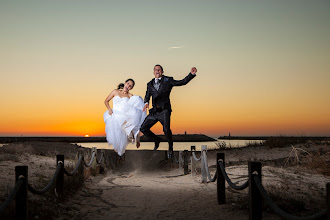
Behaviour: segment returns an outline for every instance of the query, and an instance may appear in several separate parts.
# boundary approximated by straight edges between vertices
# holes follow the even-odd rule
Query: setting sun
[[[89,135],[85,135],[85,137],[89,137]]]

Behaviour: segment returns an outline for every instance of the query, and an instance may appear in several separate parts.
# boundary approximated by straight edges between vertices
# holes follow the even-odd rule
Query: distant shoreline
[[[203,134],[177,134],[173,136],[173,142],[208,142],[222,140],[265,140],[273,138],[290,139],[295,138],[293,139],[308,140],[320,140],[329,139],[330,137],[322,136],[310,136],[312,137],[304,136],[221,136],[216,139]],[[38,141],[45,142],[60,142],[72,143],[95,142],[106,142],[106,137],[38,137],[36,136],[26,137],[0,137],[0,143],[26,142]],[[151,142],[153,141],[141,135],[141,142]],[[158,135],[161,139],[162,143],[167,141],[164,135]]]
[[[292,138],[296,139],[300,139],[317,140],[321,140],[330,138],[330,137],[324,136],[221,136],[216,139],[221,140],[264,140],[272,138],[293,139]]]
[[[0,143],[26,142],[38,141],[45,142],[60,142],[73,143],[94,142],[106,142],[106,137],[0,137]],[[217,141],[217,140],[208,136],[201,134],[179,134],[177,135],[173,135],[173,141],[176,142],[200,142]],[[152,142],[152,140],[148,140],[145,136],[141,136],[141,142]],[[162,143],[167,141],[164,135],[158,135],[161,139]]]

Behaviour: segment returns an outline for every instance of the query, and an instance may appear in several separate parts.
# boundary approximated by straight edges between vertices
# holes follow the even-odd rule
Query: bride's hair
[[[123,89],[124,85],[123,83],[120,83],[117,88],[118,89]]]
[[[133,85],[132,89],[135,85],[135,81],[132,79],[130,78],[126,80],[125,83],[129,81],[132,81]],[[119,84],[117,89],[123,89],[124,88],[124,84],[122,83]]]

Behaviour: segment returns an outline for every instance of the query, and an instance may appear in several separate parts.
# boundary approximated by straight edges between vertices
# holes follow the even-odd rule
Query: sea
[[[175,151],[178,151],[191,150],[191,146],[195,146],[196,151],[200,151],[202,145],[206,145],[208,150],[209,149],[218,149],[217,143],[223,146],[226,146],[226,148],[238,148],[243,147],[249,144],[259,144],[263,142],[265,140],[228,140],[218,139],[220,140],[209,142],[174,142],[174,146],[173,147]],[[90,148],[95,147],[98,149],[113,149],[112,145],[111,147],[107,142],[84,142],[80,143],[72,143],[86,148]],[[153,150],[154,148],[154,143],[152,142],[141,142],[140,147],[138,148],[137,149],[135,144],[129,143],[126,149],[127,150]],[[166,142],[161,142],[159,147],[158,150],[168,150],[168,143]],[[7,144],[5,143],[1,143],[0,146],[1,147]]]
[[[196,150],[196,151],[200,151],[202,145],[206,145],[208,150],[209,149],[218,149],[217,143],[223,145],[221,146],[226,146],[226,148],[238,148],[243,147],[249,144],[259,144],[263,142],[263,140],[225,140],[221,139],[221,140],[209,142],[174,142],[174,151],[178,151],[191,150],[191,146],[195,146]],[[83,147],[90,148],[95,147],[98,149],[112,149],[114,148],[107,143],[108,142],[86,142],[84,143],[74,143],[76,144]],[[152,142],[141,142],[141,146],[137,149],[135,144],[129,143],[126,149],[127,150],[153,150],[154,148],[154,143]],[[159,147],[158,150],[168,150],[168,143],[166,142],[161,142]]]

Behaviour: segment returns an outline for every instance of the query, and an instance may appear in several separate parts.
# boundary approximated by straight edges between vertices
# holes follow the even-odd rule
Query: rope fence
[[[249,188],[249,219],[262,219],[262,213],[263,201],[269,206],[272,211],[284,219],[293,220],[303,220],[326,219],[330,219],[330,183],[327,183],[327,210],[322,211],[318,213],[309,216],[301,217],[295,216],[287,213],[278,207],[273,201],[265,189],[262,184],[262,177],[261,162],[248,162],[248,180],[240,186],[238,186],[231,181],[227,174],[225,170],[225,157],[224,153],[217,153],[217,173],[220,174],[217,179],[217,189],[218,205],[226,204],[225,182],[227,182],[230,187],[236,190],[241,190]]]
[[[222,174],[227,182],[233,189],[238,190],[242,190],[246,189],[249,185],[249,181],[248,180],[244,183],[242,185],[238,186],[231,181],[226,172],[223,164],[222,160],[220,160],[219,163],[221,171]]]
[[[42,189],[39,189],[41,190],[35,188],[28,183],[28,190],[33,193],[36,194],[40,195],[46,193],[55,183],[56,179],[57,179],[60,172],[63,168],[63,163],[58,163],[56,170],[50,181],[47,185],[47,186]]]
[[[272,211],[284,219],[293,220],[303,220],[326,219],[330,219],[330,183],[327,184],[327,210],[322,211],[318,213],[309,216],[303,217],[298,217],[287,213],[278,207],[273,201],[263,186],[261,182],[262,178],[261,171],[261,162],[248,162],[248,170],[247,180],[243,184],[239,185],[235,184],[229,177],[225,169],[225,157],[224,153],[218,153],[216,160],[216,172],[212,178],[209,171],[207,155],[207,146],[202,144],[201,149],[201,153],[199,159],[196,155],[196,147],[191,145],[191,174],[193,174],[197,162],[201,161],[201,169],[202,183],[207,183],[207,177],[210,182],[217,182],[217,192],[218,204],[226,204],[226,192],[225,183],[227,182],[230,187],[236,190],[243,190],[249,187],[249,219],[262,219],[262,210],[263,200],[269,206]]]
[[[28,212],[27,197],[28,191],[34,194],[41,195],[47,192],[55,186],[55,193],[58,198],[62,198],[64,189],[64,174],[68,176],[74,176],[79,174],[83,182],[85,174],[84,167],[90,168],[95,171],[99,167],[103,164],[110,166],[104,162],[106,161],[105,150],[102,150],[101,154],[99,159],[97,159],[97,149],[92,147],[92,152],[90,160],[88,163],[85,162],[83,154],[83,151],[80,151],[78,155],[78,160],[73,170],[68,172],[64,165],[64,155],[56,155],[57,164],[56,169],[48,184],[42,189],[38,189],[31,185],[28,181],[28,166],[16,166],[15,169],[16,182],[14,187],[4,202],[0,206],[0,214],[12,203],[15,198],[16,202],[16,219],[28,219]]]
[[[8,197],[7,198],[4,202],[5,203],[1,204],[0,208],[0,212],[1,212],[8,207],[9,204],[13,201],[16,196],[17,192],[20,190],[24,180],[24,178],[20,178],[22,179],[18,179],[20,180],[16,182],[15,186],[12,190]]]
[[[96,160],[97,164],[102,164],[104,157],[104,151],[102,151],[101,154],[100,158],[101,156],[100,160],[99,158],[98,160],[96,156]]]
[[[91,167],[95,157],[96,152],[94,151],[93,150],[91,158],[89,162],[90,163],[86,163],[84,159],[84,165],[87,167]]]
[[[195,152],[192,152],[193,159],[197,161],[200,161],[201,159],[201,157],[197,158],[195,154]]]
[[[64,168],[64,173],[68,176],[73,176],[77,174],[80,166],[83,159],[83,157],[80,153],[78,160],[78,161],[73,171],[70,172],[65,169],[67,168]]]
[[[281,217],[285,219],[294,220],[303,220],[316,219],[320,219],[326,216],[326,210],[320,212],[310,216],[304,217],[297,217],[292,215],[285,212],[276,205],[271,198],[267,192],[264,188],[259,178],[255,175],[253,175],[253,179],[262,197],[265,202],[272,210],[274,212]]]
[[[191,171],[193,176],[193,172],[196,170],[195,167],[197,163],[197,162],[201,161],[201,168],[202,182],[205,183],[206,183],[208,178],[209,182],[215,182],[217,178],[218,174],[216,173],[218,172],[217,170],[213,177],[211,176],[208,165],[207,152],[207,145],[202,145],[201,148],[201,154],[199,158],[196,156],[195,151],[195,146],[191,146],[191,152],[192,156],[191,157]]]
[[[207,158],[206,149],[202,151],[202,156],[203,154],[202,160],[202,164],[204,164],[205,170],[208,178],[210,182],[215,182],[215,181],[217,178],[217,171],[214,176],[215,177],[211,177],[210,172],[208,166],[208,162]]]

